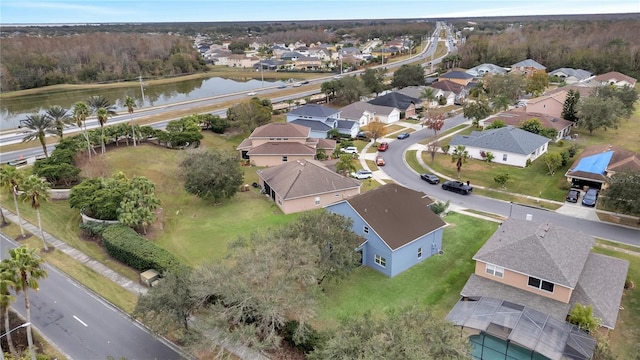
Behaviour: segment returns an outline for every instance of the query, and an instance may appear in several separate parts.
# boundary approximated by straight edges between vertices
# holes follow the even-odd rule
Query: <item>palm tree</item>
[[[344,154],[340,155],[339,160],[336,164],[336,171],[340,174],[344,176],[348,176],[350,173],[355,171],[356,167],[353,163],[353,156],[350,154]]]
[[[16,213],[22,237],[25,237],[25,234],[22,222],[18,205],[17,198],[19,188],[19,184],[22,182],[23,176],[16,168],[5,164],[0,170],[0,187],[8,190],[13,196]]]
[[[124,104],[127,108],[129,115],[130,113],[131,120],[134,120],[133,119],[132,115],[134,111],[134,107],[136,107],[136,105],[135,101],[131,96],[127,96],[125,99]],[[133,123],[131,125],[131,129],[132,133],[134,148],[136,145],[136,136],[135,129]]]
[[[94,115],[96,115],[101,128],[101,148],[103,156],[105,152],[104,131],[104,126],[108,120],[108,118],[116,114],[116,113],[113,109],[113,107],[110,103],[105,97],[100,95],[92,96],[87,100],[88,106],[91,110]]]
[[[435,91],[433,88],[429,87],[425,87],[423,91],[420,95],[420,98],[425,100],[427,101],[426,110],[427,116],[427,120],[431,119],[430,118],[430,109],[432,102],[436,100]],[[424,126],[424,120],[421,125]]]
[[[16,355],[16,350],[12,342],[9,319],[9,309],[11,304],[17,299],[11,294],[10,289],[15,288],[16,284],[15,282],[16,276],[8,261],[2,261],[0,264],[0,305],[4,318],[4,323],[9,350],[12,355]],[[0,352],[2,352],[1,346],[0,348]]]
[[[46,110],[46,115],[53,120],[56,126],[56,132],[58,137],[63,138],[64,133],[64,128],[69,125],[72,119],[69,115],[68,110],[59,105],[55,105],[50,107],[50,108]]]
[[[32,208],[36,211],[38,223],[42,238],[44,250],[49,251],[45,240],[45,236],[42,227],[40,213],[39,209],[42,201],[47,202],[50,198],[50,185],[35,175],[31,175],[23,182],[22,187],[23,192],[20,195],[24,202],[30,202]]]
[[[452,162],[456,162],[457,171],[457,175],[459,179],[462,166],[470,156],[465,146],[461,145],[457,145],[454,149],[452,153]]]
[[[28,289],[39,290],[38,280],[44,278],[48,275],[46,270],[42,268],[43,259],[37,255],[35,249],[30,249],[24,245],[10,250],[9,251],[10,256],[8,260],[8,265],[16,276],[14,280],[16,293],[22,291],[24,295],[25,308],[28,326],[27,327],[27,336],[31,360],[36,360],[36,354],[33,347],[33,342],[31,328],[30,309],[30,305],[28,293]]]
[[[493,99],[493,110],[497,112],[502,110],[506,110],[508,109],[511,102],[509,98],[508,97],[503,95],[499,95]]]
[[[86,126],[86,120],[90,113],[89,109],[86,103],[82,102],[78,102],[74,104],[72,111],[74,121],[75,120],[76,124],[79,128],[83,129],[83,133],[86,141],[87,141],[87,147],[90,158],[91,156],[92,148],[90,140],[88,134]]]
[[[49,134],[57,135],[57,131],[55,122],[50,118],[44,114],[35,114],[27,116],[26,120],[22,121],[22,125],[32,131],[31,131],[23,138],[22,142],[27,142],[38,139],[40,142],[44,152],[46,158],[48,154],[46,146],[46,135]]]

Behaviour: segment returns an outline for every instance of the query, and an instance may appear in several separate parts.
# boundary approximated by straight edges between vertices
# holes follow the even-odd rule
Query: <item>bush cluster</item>
[[[145,271],[150,269],[154,269],[161,273],[169,272],[174,273],[178,273],[184,269],[185,265],[180,262],[176,257],[164,249],[159,247],[152,242],[139,235],[135,230],[123,225],[116,224],[110,225],[102,232],[102,237],[103,243],[109,255],[130,266],[140,271]]]

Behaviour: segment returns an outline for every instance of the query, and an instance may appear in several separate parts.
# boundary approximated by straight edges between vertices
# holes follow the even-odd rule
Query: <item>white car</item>
[[[253,96],[257,95],[257,92],[252,92],[254,91],[247,93],[247,96]]]
[[[293,87],[300,87],[302,84],[298,82],[299,83],[295,83],[294,82]]]
[[[359,152],[357,147],[351,146],[352,147],[340,148],[341,152],[351,154],[357,154]]]
[[[372,173],[370,170],[366,170],[362,169],[363,170],[358,170],[357,172],[353,172],[352,171],[351,176],[357,179],[362,180],[372,178]]]

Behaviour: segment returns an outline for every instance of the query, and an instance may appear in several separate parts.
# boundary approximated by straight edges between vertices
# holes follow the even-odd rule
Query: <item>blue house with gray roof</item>
[[[548,146],[550,139],[512,126],[503,127],[503,128],[481,131],[475,131],[468,135],[455,135],[450,142],[450,152],[452,152],[456,146],[465,146],[470,157],[479,160],[485,160],[487,156],[487,151],[494,155],[493,162],[509,165],[525,167],[528,161],[533,161],[542,155],[547,152]]]
[[[326,138],[329,131],[333,129],[337,129],[339,133],[348,136],[355,137],[360,130],[359,123],[355,121],[346,120],[341,118],[341,111],[325,106],[317,104],[307,104],[292,110],[286,116],[287,122],[305,126],[311,128],[311,132],[310,137],[315,138]]]

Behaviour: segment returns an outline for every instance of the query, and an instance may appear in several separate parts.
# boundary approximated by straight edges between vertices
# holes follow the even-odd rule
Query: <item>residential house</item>
[[[309,55],[310,57],[314,57],[319,59],[322,61],[330,61],[331,59],[330,52],[327,48],[319,47],[314,47],[309,50]]]
[[[606,333],[615,327],[629,264],[627,261],[591,252],[596,240],[591,236],[547,222],[541,223],[518,219],[508,218],[474,256],[475,270],[461,291],[462,298],[446,318],[458,325],[481,332],[482,336],[488,335],[506,343],[512,342],[550,359],[591,359],[595,343],[565,321],[568,314],[577,304],[592,306],[594,316],[601,321],[601,331]],[[531,353],[525,358],[540,358]]]
[[[314,57],[304,56],[294,60],[295,67],[296,69],[309,70],[316,70],[320,69],[322,65],[322,61],[318,58]]]
[[[582,83],[575,83],[570,85],[566,85],[546,92],[544,95],[547,96],[556,95],[554,94],[565,92],[567,93],[572,90],[576,92],[580,93],[580,97],[583,98],[588,97],[594,95],[597,88],[593,82],[589,81]],[[566,101],[566,95],[565,98]]]
[[[626,86],[635,87],[636,83],[636,79],[621,73],[617,72],[609,72],[604,74],[596,76],[593,80],[600,85],[613,85],[618,87],[622,87]]]
[[[282,45],[275,45],[270,48],[274,57],[277,58],[281,58],[282,54],[289,52],[291,51],[286,47]]]
[[[570,121],[560,118],[553,117],[548,115],[516,111],[505,111],[507,112],[502,112],[484,121],[484,125],[485,127],[497,120],[503,121],[507,125],[516,127],[520,127],[522,123],[533,118],[535,118],[539,120],[543,127],[548,128],[552,128],[556,130],[556,135],[553,141],[556,142],[562,139],[570,134],[573,123]]]
[[[564,105],[568,91],[564,90],[559,90],[561,91],[554,92],[535,98],[527,100],[525,108],[527,113],[538,113],[548,115],[557,118],[561,118]]]
[[[294,49],[295,52],[299,53],[304,56],[308,56],[310,55],[309,51],[309,47],[305,46],[299,46]]]
[[[231,67],[248,68],[252,68],[254,64],[255,64],[261,60],[256,57],[248,57],[242,54],[233,54],[227,57],[227,66]]]
[[[531,133],[512,126],[482,131],[474,131],[469,135],[455,135],[450,142],[450,153],[452,153],[455,147],[460,145],[465,146],[468,153],[471,158],[485,161],[487,152],[491,152],[494,157],[493,162],[503,164],[523,167],[527,166],[528,161],[533,161],[542,155],[547,152],[548,144],[550,140],[546,137]]]
[[[394,107],[390,107],[371,104],[363,101],[359,101],[345,106],[340,109],[341,114],[341,118],[358,122],[361,128],[375,121],[379,121],[385,124],[389,124],[400,120],[400,110]]]
[[[418,98],[411,97],[397,92],[390,92],[384,95],[379,96],[367,102],[370,104],[396,108],[400,110],[401,112],[400,118],[407,118],[416,116],[416,108],[421,106],[422,100]]]
[[[582,69],[564,68],[559,68],[549,73],[550,76],[555,76],[560,78],[567,84],[572,84],[584,81],[590,78],[593,74],[590,72]]]
[[[311,138],[311,128],[290,123],[270,123],[256,128],[248,138],[244,139],[236,149],[240,152],[241,158],[246,160],[255,166],[273,166],[290,161],[301,160],[314,160],[318,151],[325,151],[325,153],[332,153],[336,146],[335,140]]]
[[[284,62],[276,59],[263,59],[254,65],[254,69],[258,70],[269,71],[273,71],[277,70],[280,66],[284,64]]]
[[[441,90],[441,89],[432,88],[434,92],[433,93],[435,100],[429,102],[425,99],[421,98],[425,88],[427,88],[423,86],[409,86],[404,88],[396,90],[396,92],[412,97],[421,99],[423,107],[435,108],[440,106],[439,99],[444,98],[446,102],[443,106],[454,105],[456,96],[453,92]]]
[[[527,59],[511,65],[511,69],[510,72],[513,73],[523,74],[527,76],[531,76],[536,73],[541,73],[546,74],[546,67],[531,59]]]
[[[306,104],[287,113],[287,122],[310,127],[311,131],[310,137],[315,138],[327,138],[328,132],[333,129],[337,129],[339,133],[346,135],[352,134],[355,130],[354,138],[359,130],[359,124],[355,121],[350,121],[341,117],[341,111],[317,104]]]
[[[503,75],[507,73],[507,71],[505,68],[489,63],[485,63],[469,69],[464,72],[476,78],[481,78],[487,75]]]
[[[285,214],[289,214],[319,208],[350,198],[359,194],[361,185],[360,181],[339,174],[326,168],[322,163],[312,160],[297,160],[287,162],[277,166],[258,170],[259,183],[264,193],[272,199]]]
[[[390,277],[395,276],[430,257],[442,251],[442,235],[445,222],[428,207],[434,202],[424,193],[409,189],[396,184],[387,184],[362,194],[352,197],[326,207],[327,211],[345,216],[353,221],[352,230],[364,238],[364,242],[355,250],[361,252],[362,264],[370,267]]]
[[[439,76],[438,81],[442,80],[446,80],[459,84],[463,86],[467,86],[474,78],[473,76],[465,72],[459,71],[450,71],[446,73]]]
[[[280,55],[280,59],[283,60],[289,60],[294,61],[299,59],[300,58],[304,57],[305,56],[297,52],[288,51],[290,52],[285,52]]]
[[[586,148],[575,161],[566,173],[567,181],[571,182],[573,187],[591,187],[599,189],[605,188],[611,176],[617,172],[626,170],[630,170],[640,172],[640,154],[634,152],[629,150],[610,145],[594,145]]]
[[[467,97],[469,93],[469,88],[456,83],[449,80],[443,80],[434,82],[429,85],[432,88],[441,90],[447,92],[452,92],[455,96],[454,103],[462,103]]]
[[[343,119],[345,120],[338,120],[335,127],[341,135],[346,137],[355,138],[360,130],[360,125],[358,121]]]

